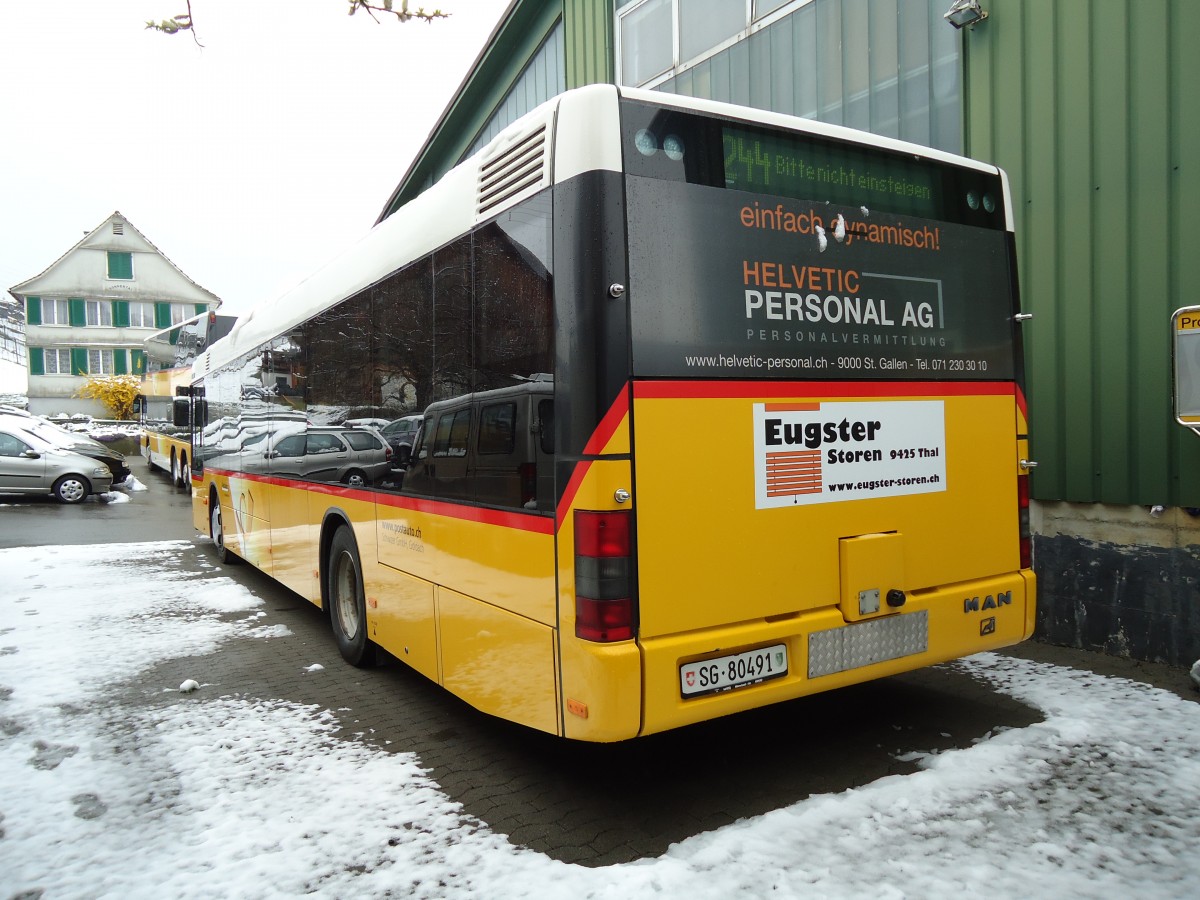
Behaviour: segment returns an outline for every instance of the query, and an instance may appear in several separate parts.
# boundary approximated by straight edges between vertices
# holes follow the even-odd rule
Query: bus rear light
[[[632,639],[634,630],[635,606],[633,599],[632,555],[632,513],[628,511],[576,511],[575,516],[575,554],[576,636],[589,641],[608,642]]]
[[[576,596],[576,636],[585,640],[604,643],[633,639],[633,605],[631,597],[608,600],[598,600],[580,596]]]
[[[626,511],[591,512],[586,511],[577,511],[575,517],[575,555],[595,558],[627,557],[631,556],[631,513]]]
[[[1020,568],[1025,569],[1032,568],[1032,542],[1030,520],[1030,510],[1029,475],[1018,475],[1019,544],[1020,554]]]

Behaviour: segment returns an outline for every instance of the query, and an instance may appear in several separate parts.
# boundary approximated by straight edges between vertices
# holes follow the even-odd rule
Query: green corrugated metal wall
[[[566,80],[568,89],[599,83],[610,83],[615,80],[614,65],[614,6],[611,0],[563,0],[563,19],[565,40]]]
[[[1193,0],[987,0],[990,19],[964,34],[966,153],[1004,166],[1012,179],[1024,307],[1036,317],[1025,326],[1033,455],[1041,464],[1034,477],[1034,494],[1043,500],[1200,506],[1200,441],[1171,420],[1169,316],[1175,308],[1196,303],[1200,281],[1200,100],[1193,94],[1200,85],[1200,2]]]

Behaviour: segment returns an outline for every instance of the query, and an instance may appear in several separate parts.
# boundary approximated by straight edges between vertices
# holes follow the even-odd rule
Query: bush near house
[[[140,380],[137,375],[91,376],[76,393],[78,397],[98,400],[105,405],[114,419],[123,420],[132,419],[134,401],[139,392]]]

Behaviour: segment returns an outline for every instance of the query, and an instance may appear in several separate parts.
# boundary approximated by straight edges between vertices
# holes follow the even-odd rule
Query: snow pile
[[[1200,884],[1200,830],[1195,813],[1200,786],[1200,705],[1138,683],[986,653],[955,665],[1045,713],[1044,722],[990,735],[973,746],[920,757],[921,770],[834,795],[823,795],[677,843],[660,858],[596,869],[564,864],[509,843],[440,792],[412,753],[392,753],[352,739],[328,709],[232,696],[219,684],[181,695],[167,685],[151,686],[156,663],[194,655],[189,681],[204,684],[204,656],[230,640],[290,639],[270,625],[258,599],[208,566],[188,574],[179,563],[195,550],[187,542],[0,550],[0,781],[0,866],[7,894],[43,891],[47,897],[387,897],[688,898],[857,896],[934,898],[1059,896],[1185,898]]]

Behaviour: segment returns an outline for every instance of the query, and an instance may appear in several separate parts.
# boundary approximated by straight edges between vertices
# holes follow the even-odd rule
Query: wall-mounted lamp
[[[982,9],[978,0],[954,0],[949,10],[944,14],[944,18],[957,29],[973,25],[987,18],[989,14]]]

